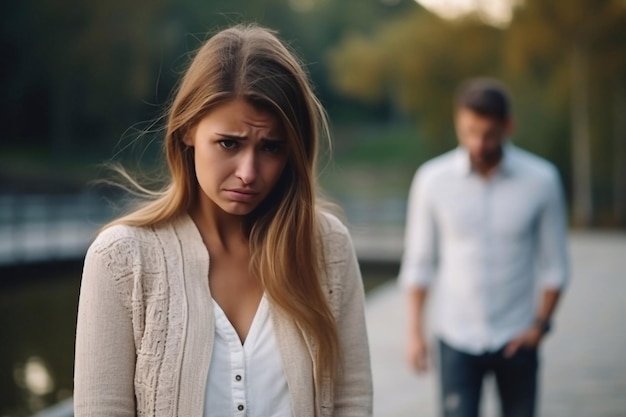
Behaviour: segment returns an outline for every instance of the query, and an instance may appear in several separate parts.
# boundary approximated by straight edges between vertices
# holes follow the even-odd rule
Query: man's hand
[[[512,357],[521,347],[536,349],[539,345],[546,333],[545,325],[549,323],[560,297],[560,289],[546,288],[543,292],[542,299],[536,315],[537,319],[534,325],[508,343],[504,352],[504,357]]]
[[[541,329],[536,326],[532,326],[524,332],[514,339],[508,343],[504,351],[504,356],[508,358],[514,356],[517,351],[521,348],[525,348],[534,349],[538,348],[539,344],[543,338],[544,334]]]
[[[410,367],[419,373],[425,372],[428,368],[428,349],[427,344],[424,338],[421,334],[413,334],[408,337],[406,348],[406,358]]]
[[[415,288],[407,291],[407,327],[406,358],[408,365],[413,369],[419,373],[423,372],[427,370],[428,352],[427,344],[424,336],[423,313],[427,292],[427,288]]]

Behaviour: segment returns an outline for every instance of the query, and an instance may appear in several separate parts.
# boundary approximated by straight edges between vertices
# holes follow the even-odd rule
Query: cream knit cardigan
[[[189,216],[185,215],[175,221],[159,227],[114,226],[102,232],[91,245],[86,256],[80,294],[76,343],[74,406],[76,416],[158,416],[203,417],[205,390],[214,337],[214,315],[209,288],[209,256],[198,230]],[[326,272],[322,278],[322,285],[337,323],[342,351],[343,365],[334,381],[327,380],[314,382],[314,342],[296,327],[293,321],[276,308],[270,310],[291,398],[294,417],[372,416],[372,387],[370,362],[364,314],[364,295],[359,269],[347,228],[332,215],[320,215]]]

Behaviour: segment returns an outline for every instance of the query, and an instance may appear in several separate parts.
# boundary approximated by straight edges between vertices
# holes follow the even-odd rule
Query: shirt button
[[[243,411],[244,410],[244,406],[240,404],[240,406],[239,404],[237,408],[239,411]]]
[[[236,375],[235,380],[237,381],[241,381],[242,378],[241,375]]]

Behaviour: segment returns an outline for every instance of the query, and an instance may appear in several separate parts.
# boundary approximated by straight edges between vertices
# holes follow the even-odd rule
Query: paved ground
[[[541,417],[626,417],[626,234],[573,233],[570,241],[573,275],[571,284],[557,314],[554,333],[545,342],[543,353]],[[386,284],[369,294],[367,304],[367,317],[373,368],[375,417],[437,417],[436,386],[433,372],[422,376],[413,375],[404,365],[403,350],[403,299],[394,283]],[[376,231],[356,228],[352,230],[355,244],[359,256],[379,261],[397,261],[402,249],[401,230],[388,229]],[[495,417],[497,408],[492,385],[487,385],[484,417]],[[71,416],[71,402],[67,401],[48,411],[47,417],[60,417]]]
[[[573,273],[571,284],[557,314],[554,333],[546,340],[543,349],[541,417],[626,417],[626,234],[592,233],[573,233],[570,240]],[[368,298],[367,316],[373,367],[375,396],[375,416],[386,417],[416,416],[433,417],[437,416],[436,387],[433,371],[421,377],[411,373],[404,367],[403,346],[403,300],[396,286],[392,283],[376,289]],[[376,235],[377,244],[370,244],[359,231],[355,231],[355,245],[360,254],[367,253],[385,240],[387,251],[376,256],[386,258],[397,256],[401,246],[397,237]],[[497,415],[493,386],[489,384],[486,388],[484,414],[489,417]]]

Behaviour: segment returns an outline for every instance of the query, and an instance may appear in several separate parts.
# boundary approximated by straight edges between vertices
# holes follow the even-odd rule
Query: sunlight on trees
[[[588,227],[595,218],[593,182],[594,176],[594,143],[607,143],[607,137],[614,136],[602,132],[597,121],[592,120],[591,106],[597,101],[610,109],[614,104],[613,90],[626,94],[621,86],[626,70],[626,39],[623,29],[626,25],[626,3],[613,0],[564,0],[548,2],[541,0],[527,0],[511,24],[507,59],[515,75],[519,76],[530,71],[540,72],[541,82],[545,83],[546,92],[564,96],[570,115],[571,143],[571,161],[573,196],[573,219],[575,224]],[[626,155],[620,155],[620,161],[616,160],[613,175],[616,181],[621,183],[619,166],[626,163]],[[614,132],[615,140],[626,140],[625,132]],[[608,86],[601,86],[602,79],[609,82]],[[618,113],[609,111],[616,119],[620,117]],[[616,120],[608,125],[622,126]],[[619,191],[615,191],[614,199],[618,200]],[[622,214],[614,213],[618,219]],[[624,185],[615,185],[620,189]]]
[[[551,160],[557,160],[571,191],[573,223],[585,227],[608,218],[610,222],[623,224],[625,217],[626,173],[626,99],[626,3],[622,0],[527,0],[514,9],[510,25],[499,29],[485,24],[476,11],[480,7],[486,7],[488,2],[440,2],[439,6],[448,8],[449,18],[453,9],[463,14],[471,9],[473,13],[452,20],[442,19],[422,10],[385,22],[372,33],[350,33],[329,53],[329,65],[336,88],[348,95],[363,99],[391,100],[402,111],[409,115],[432,142],[439,143],[451,134],[451,99],[455,86],[465,78],[478,75],[496,75],[512,86],[517,104],[517,112],[526,123],[521,129],[526,139]],[[566,151],[570,154],[569,163],[561,157]],[[571,139],[561,140],[567,134]]]
[[[384,97],[393,101],[400,110],[418,120],[421,128],[431,140],[432,148],[442,150],[451,145],[451,107],[453,91],[460,80],[467,77],[494,73],[498,65],[494,58],[500,50],[502,38],[500,30],[469,19],[459,20],[451,24],[433,15],[417,11],[381,27],[373,36],[352,34],[329,53],[329,64],[336,87],[344,93],[367,100]]]
[[[40,159],[32,166],[58,160],[57,168],[65,168],[67,161],[106,158],[119,141],[129,142],[143,126],[158,118],[190,55],[215,29],[239,22],[256,22],[276,29],[304,60],[317,92],[336,125],[366,123],[387,125],[412,122],[432,154],[454,145],[451,123],[451,96],[458,83],[470,76],[489,75],[500,77],[512,87],[521,124],[519,131],[522,144],[556,162],[569,188],[576,224],[626,224],[626,209],[626,13],[626,0],[375,0],[212,0],[210,5],[200,0],[146,0],[87,3],[76,0],[26,0],[2,4],[3,54],[8,65],[2,67],[3,89],[5,139],[0,144],[5,155],[24,155],[24,159]],[[0,175],[16,158],[0,158]]]
[[[506,27],[511,21],[514,7],[519,4],[519,0],[415,0],[429,10],[447,19],[455,19],[469,15],[477,15],[485,22],[492,25],[500,27]]]

